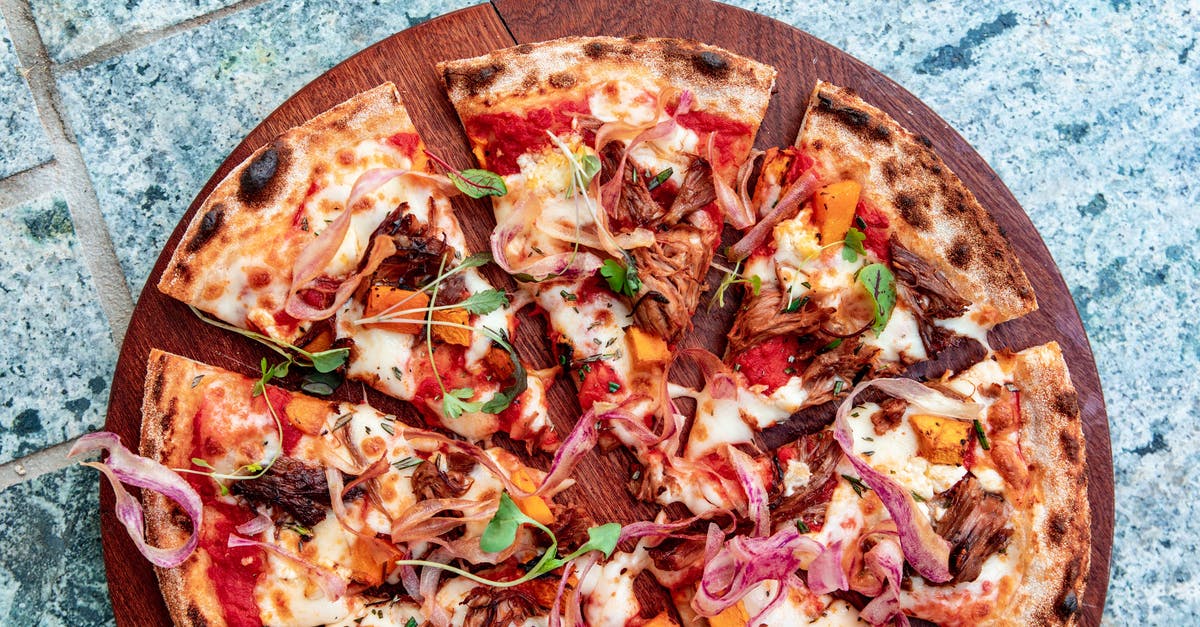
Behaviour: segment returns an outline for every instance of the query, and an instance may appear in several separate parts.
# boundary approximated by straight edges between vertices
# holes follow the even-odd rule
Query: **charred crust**
[[[952,244],[947,256],[951,264],[958,268],[965,268],[970,265],[972,257],[972,248],[969,242],[961,238],[957,238]]]
[[[1076,416],[1079,412],[1078,401],[1078,396],[1074,389],[1065,389],[1056,394],[1052,402],[1052,406],[1053,410],[1061,415],[1072,417]]]
[[[281,150],[282,145],[277,141],[252,159],[242,171],[239,177],[239,185],[237,195],[238,199],[245,204],[253,206],[263,204],[271,198],[275,190],[279,187],[276,175],[280,169],[281,161],[286,159],[286,152]]]
[[[1056,613],[1065,620],[1076,614],[1079,610],[1079,606],[1077,596],[1073,590],[1067,590],[1055,607]]]
[[[903,219],[915,228],[922,231],[927,230],[932,226],[926,211],[920,204],[919,199],[910,194],[902,192],[896,195],[895,203]]]
[[[731,67],[727,59],[721,54],[708,50],[695,53],[692,57],[692,64],[695,69],[703,75],[718,79],[723,79],[729,74]]]
[[[583,49],[585,56],[591,59],[597,59],[601,58],[612,51],[610,44],[592,41],[584,45]],[[632,37],[629,41],[633,41]]]
[[[225,206],[220,202],[208,209],[202,218],[196,232],[186,244],[186,251],[190,253],[199,252],[217,234],[224,222]]]
[[[898,163],[895,158],[889,158],[883,163],[882,172],[885,181],[890,185],[895,185],[900,178],[900,171]]]
[[[837,105],[832,97],[824,93],[820,93],[817,97],[817,109],[831,114],[848,127],[858,129],[864,129],[871,123],[871,115],[867,112],[853,107]]]
[[[548,81],[551,86],[558,89],[568,89],[574,86],[577,82],[577,78],[572,74],[568,72],[559,72],[550,75]]]
[[[1070,530],[1070,521],[1064,512],[1057,512],[1052,514],[1048,522],[1047,529],[1050,542],[1056,545],[1062,544]]]
[[[190,623],[191,627],[207,627],[208,623],[200,609],[193,601],[187,606],[186,616]]]
[[[931,149],[933,148],[933,144],[930,138],[929,138],[923,134],[917,134],[915,137],[916,141],[927,148]]]
[[[177,398],[172,397],[169,401],[165,412],[160,417],[160,426],[165,440],[170,440],[171,429],[177,413],[178,408],[177,403]]]
[[[450,86],[459,85],[463,86],[473,97],[497,80],[505,68],[500,63],[490,63],[483,65],[465,68],[462,72],[457,72],[447,69],[444,75],[445,83]]]
[[[1075,436],[1070,430],[1065,430],[1060,433],[1060,445],[1063,452],[1071,462],[1078,462],[1080,458],[1082,445],[1079,438]]]
[[[515,49],[518,53],[523,54],[530,54],[534,49],[534,45],[526,43],[518,45]]]
[[[161,354],[157,364],[150,365],[154,371],[154,376],[150,383],[150,388],[147,392],[147,398],[151,405],[158,406],[161,402],[165,386],[165,362],[167,358],[165,354]]]
[[[181,261],[173,266],[173,271],[174,275],[186,283],[190,283],[192,279],[192,272],[189,264]]]
[[[1075,556],[1069,562],[1064,571],[1062,586],[1054,606],[1055,612],[1061,620],[1066,621],[1079,612],[1080,606],[1076,589],[1081,576],[1082,560],[1080,556]]]
[[[539,83],[540,83],[538,75],[534,72],[529,72],[522,80],[522,88],[526,90],[532,90],[538,87]]]

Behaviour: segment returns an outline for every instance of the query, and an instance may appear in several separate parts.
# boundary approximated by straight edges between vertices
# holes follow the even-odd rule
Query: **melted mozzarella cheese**
[[[320,587],[306,568],[292,560],[266,552],[266,573],[259,577],[254,593],[263,623],[270,625],[304,627],[339,622],[350,614],[346,596],[332,601]],[[343,578],[350,573],[343,568],[336,568],[337,564],[345,562],[348,550],[344,532],[330,512],[325,519],[312,528],[313,536],[305,552],[315,552],[314,563],[325,568],[336,569]],[[288,550],[299,553],[296,546],[284,546]],[[275,538],[267,538],[267,543],[275,543]]]
[[[974,339],[981,344],[989,354],[992,350],[988,340],[988,333],[992,325],[984,324],[979,321],[982,316],[979,311],[979,304],[972,303],[964,314],[957,318],[942,320],[934,320],[934,324],[950,331],[958,335]]]
[[[698,459],[727,444],[749,443],[753,441],[753,433],[748,425],[743,421],[740,408],[736,397],[731,399],[713,399],[707,388],[696,395],[697,403],[695,418],[687,443],[685,455],[688,459]]]
[[[562,297],[563,290],[577,294],[581,282],[568,283],[556,282],[541,287],[535,295],[538,304],[547,312],[550,324],[558,334],[576,349],[575,360],[597,355],[605,355],[604,362],[614,370],[622,382],[628,381],[633,363],[629,351],[625,350],[626,330],[632,319],[629,306],[620,299],[599,297],[568,301]]]
[[[811,480],[811,469],[807,463],[793,459],[789,459],[784,472],[784,496],[792,496],[800,488],[806,487]]]
[[[863,342],[866,346],[879,348],[880,352],[878,358],[887,361],[910,363],[927,359],[927,355],[915,316],[906,308],[898,304],[893,310],[892,315],[883,331],[877,336],[872,332],[868,332],[863,335]]]
[[[633,582],[649,563],[649,555],[640,544],[633,553],[618,552],[614,554],[605,563],[593,566],[580,583],[580,592],[585,596],[584,615],[588,625],[599,627],[624,627],[628,621],[637,617],[640,611],[640,605],[634,592]]]

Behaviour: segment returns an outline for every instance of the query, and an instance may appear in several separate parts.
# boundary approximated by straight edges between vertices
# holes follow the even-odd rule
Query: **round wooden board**
[[[479,55],[495,49],[570,35],[650,35],[694,38],[772,64],[780,71],[776,90],[757,139],[758,148],[791,144],[798,130],[805,101],[818,77],[852,88],[914,132],[925,135],[992,214],[1012,242],[1035,289],[1041,310],[992,331],[992,346],[1019,349],[1056,339],[1063,347],[1079,397],[1086,439],[1092,530],[1092,559],[1086,593],[1081,600],[1084,625],[1099,625],[1107,590],[1113,515],[1113,480],[1108,423],[1091,349],[1071,297],[1049,253],[1026,214],[994,172],[955,131],[910,93],[850,56],[786,24],[750,12],[704,0],[677,0],[638,3],[497,0],[440,17],[395,35],[355,55],[307,85],[264,120],[230,155],[200,192],[166,244],[134,311],[114,376],[106,426],[132,448],[137,447],[147,356],[153,347],[251,375],[266,352],[239,337],[205,325],[189,313],[184,305],[159,293],[154,286],[196,208],[222,178],[257,147],[358,92],[390,80],[395,83],[426,145],[461,167],[471,167],[467,142],[435,71],[435,62]],[[105,483],[101,492],[102,533],[109,586],[118,625],[170,625],[152,567],[137,551],[113,513],[113,494]],[[653,508],[628,499],[624,485],[632,458],[623,451],[587,456],[579,466],[579,485],[566,493],[572,502],[588,505],[598,518],[626,521],[653,516]],[[457,198],[454,203],[472,249],[485,250],[494,219],[488,202]],[[697,314],[695,334],[687,342],[721,352],[734,306]],[[552,359],[539,318],[524,323],[517,347],[526,357],[547,364]],[[551,388],[552,413],[560,433],[567,433],[580,410],[568,383]],[[980,356],[978,345],[954,347],[912,375],[961,368]],[[413,411],[402,403],[369,391],[370,403],[417,425]],[[794,421],[763,435],[769,446],[787,441],[810,419]],[[639,585],[639,594],[653,608],[665,608],[667,599],[651,585]],[[360,385],[343,385],[337,395],[361,398]],[[497,272],[488,275],[497,285],[514,286],[508,278]],[[546,468],[549,456],[532,456],[532,464]],[[832,415],[826,406],[812,410],[813,418]],[[517,452],[523,449],[498,436],[498,443]]]

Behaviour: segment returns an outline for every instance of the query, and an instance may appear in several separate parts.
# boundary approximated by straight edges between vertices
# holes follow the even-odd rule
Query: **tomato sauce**
[[[590,106],[586,100],[560,102],[550,107],[537,108],[522,115],[509,112],[480,114],[465,121],[464,125],[469,136],[483,143],[484,159],[487,168],[503,176],[519,172],[518,157],[529,152],[538,152],[553,144],[547,132],[560,134],[571,129],[577,114],[590,114]],[[590,144],[595,139],[592,131],[584,131],[584,141]]]
[[[417,147],[420,145],[420,139],[418,135],[414,133],[401,132],[387,138],[386,142],[394,147],[411,160],[415,157]]]
[[[765,394],[770,394],[787,383],[795,371],[794,356],[798,351],[799,347],[797,338],[786,336],[776,336],[741,353],[735,360],[735,364],[751,385],[766,385]]]
[[[258,627],[262,625],[254,595],[254,591],[258,578],[265,569],[265,555],[263,550],[256,547],[227,547],[228,539],[238,526],[254,518],[257,514],[251,510],[217,500],[215,481],[208,476],[185,474],[185,478],[201,497],[204,509],[203,525],[200,531],[199,548],[209,555],[211,560],[207,573],[213,584],[227,622],[232,627]],[[193,419],[192,457],[204,457],[205,448],[211,448],[212,443],[204,442],[201,429],[204,419],[204,411],[199,411]]]
[[[783,185],[790,185],[796,181],[802,174],[812,167],[814,161],[811,157],[804,153],[793,149],[795,154],[784,177]]]
[[[270,401],[271,406],[279,420],[282,430],[282,449],[284,454],[291,455],[299,441],[304,434],[295,427],[286,415],[286,408],[292,397],[286,390],[268,385],[266,394]]]
[[[748,150],[752,135],[750,125],[705,111],[692,111],[674,116],[675,105],[667,106],[667,111],[683,127],[693,131],[700,137],[702,147],[707,145],[708,139],[705,135],[713,134],[714,168],[720,171],[731,169]],[[700,148],[703,152],[707,148]]]
[[[872,252],[885,263],[890,262],[890,248],[888,240],[888,233],[889,221],[886,215],[867,204],[861,198],[856,207],[856,216],[862,220],[865,225],[864,233],[865,237],[863,244],[864,248]]]
[[[610,389],[610,383],[621,384],[614,370],[606,363],[602,361],[595,361],[580,365],[579,371],[583,376],[578,395],[582,409],[586,411],[590,410],[594,403],[605,399],[620,392],[620,387],[615,392]]]

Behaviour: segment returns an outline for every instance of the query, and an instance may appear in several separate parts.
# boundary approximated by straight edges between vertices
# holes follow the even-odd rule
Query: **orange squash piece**
[[[513,497],[513,501],[523,513],[546,526],[554,524],[555,518],[544,499],[538,496],[532,496],[524,498]],[[534,491],[538,487],[523,467],[512,474],[511,479],[521,489],[527,491]]]
[[[819,230],[821,245],[843,240],[852,223],[861,191],[861,185],[851,179],[826,186],[816,193],[813,203],[813,219]]]
[[[412,334],[422,333],[424,326],[425,311],[429,303],[429,296],[423,292],[416,293],[387,285],[372,285],[368,292],[364,313],[364,317],[373,317],[403,301],[395,311],[412,311],[384,322],[372,323],[365,326],[371,328],[383,328],[401,333]]]
[[[646,363],[661,363],[669,360],[669,353],[665,339],[649,333],[636,326],[630,326],[627,331],[627,339],[630,352],[635,362]]]

